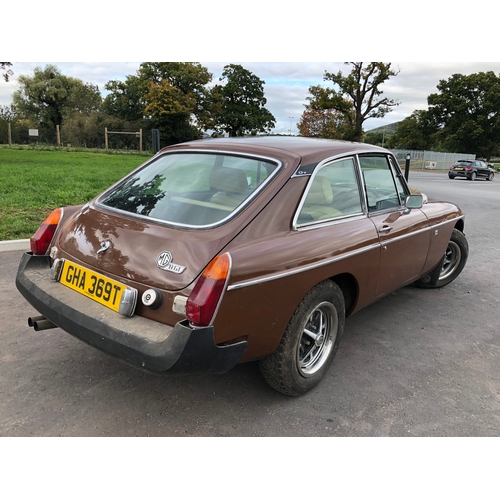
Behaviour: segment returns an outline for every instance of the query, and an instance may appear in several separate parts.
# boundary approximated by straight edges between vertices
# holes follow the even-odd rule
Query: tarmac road
[[[327,376],[315,390],[300,398],[289,398],[271,390],[262,379],[255,363],[238,366],[226,375],[160,377],[137,371],[84,344],[58,329],[36,333],[27,326],[27,317],[35,312],[16,290],[14,280],[22,251],[0,252],[0,436],[500,436],[500,286],[500,219],[499,215],[500,182],[448,180],[445,173],[411,172],[410,185],[426,193],[430,197],[457,202],[466,212],[465,232],[470,244],[470,259],[462,275],[445,289],[425,291],[409,285],[374,304],[347,320],[345,334],[335,361]]]

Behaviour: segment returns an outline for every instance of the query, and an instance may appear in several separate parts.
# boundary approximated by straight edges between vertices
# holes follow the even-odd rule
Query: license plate
[[[465,169],[461,167],[456,167],[455,170],[459,171],[463,171]]]
[[[129,287],[121,283],[65,259],[58,259],[54,262],[52,274],[54,279],[69,288],[125,316],[132,316],[137,302],[137,290]]]

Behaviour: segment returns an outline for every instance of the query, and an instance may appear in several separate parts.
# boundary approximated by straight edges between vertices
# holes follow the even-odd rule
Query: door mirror
[[[411,209],[421,209],[424,203],[424,196],[421,194],[414,194],[407,197],[406,200],[405,204],[406,208]]]

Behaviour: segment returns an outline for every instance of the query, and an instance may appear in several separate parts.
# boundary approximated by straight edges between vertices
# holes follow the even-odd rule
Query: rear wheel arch
[[[275,351],[269,356],[260,360],[259,365],[263,377],[270,386],[282,393],[291,396],[299,396],[314,388],[324,377],[334,359],[344,329],[345,313],[344,294],[338,285],[331,279],[327,279],[317,284],[307,292],[292,316]]]

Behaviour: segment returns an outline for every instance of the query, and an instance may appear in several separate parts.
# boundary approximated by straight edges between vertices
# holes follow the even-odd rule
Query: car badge
[[[156,262],[157,266],[161,269],[167,271],[172,272],[176,274],[181,274],[187,267],[172,263],[173,258],[171,253],[167,251],[162,251],[157,257]]]
[[[99,254],[102,253],[106,251],[110,248],[111,244],[110,241],[102,241],[101,244],[100,249],[95,253]]]

